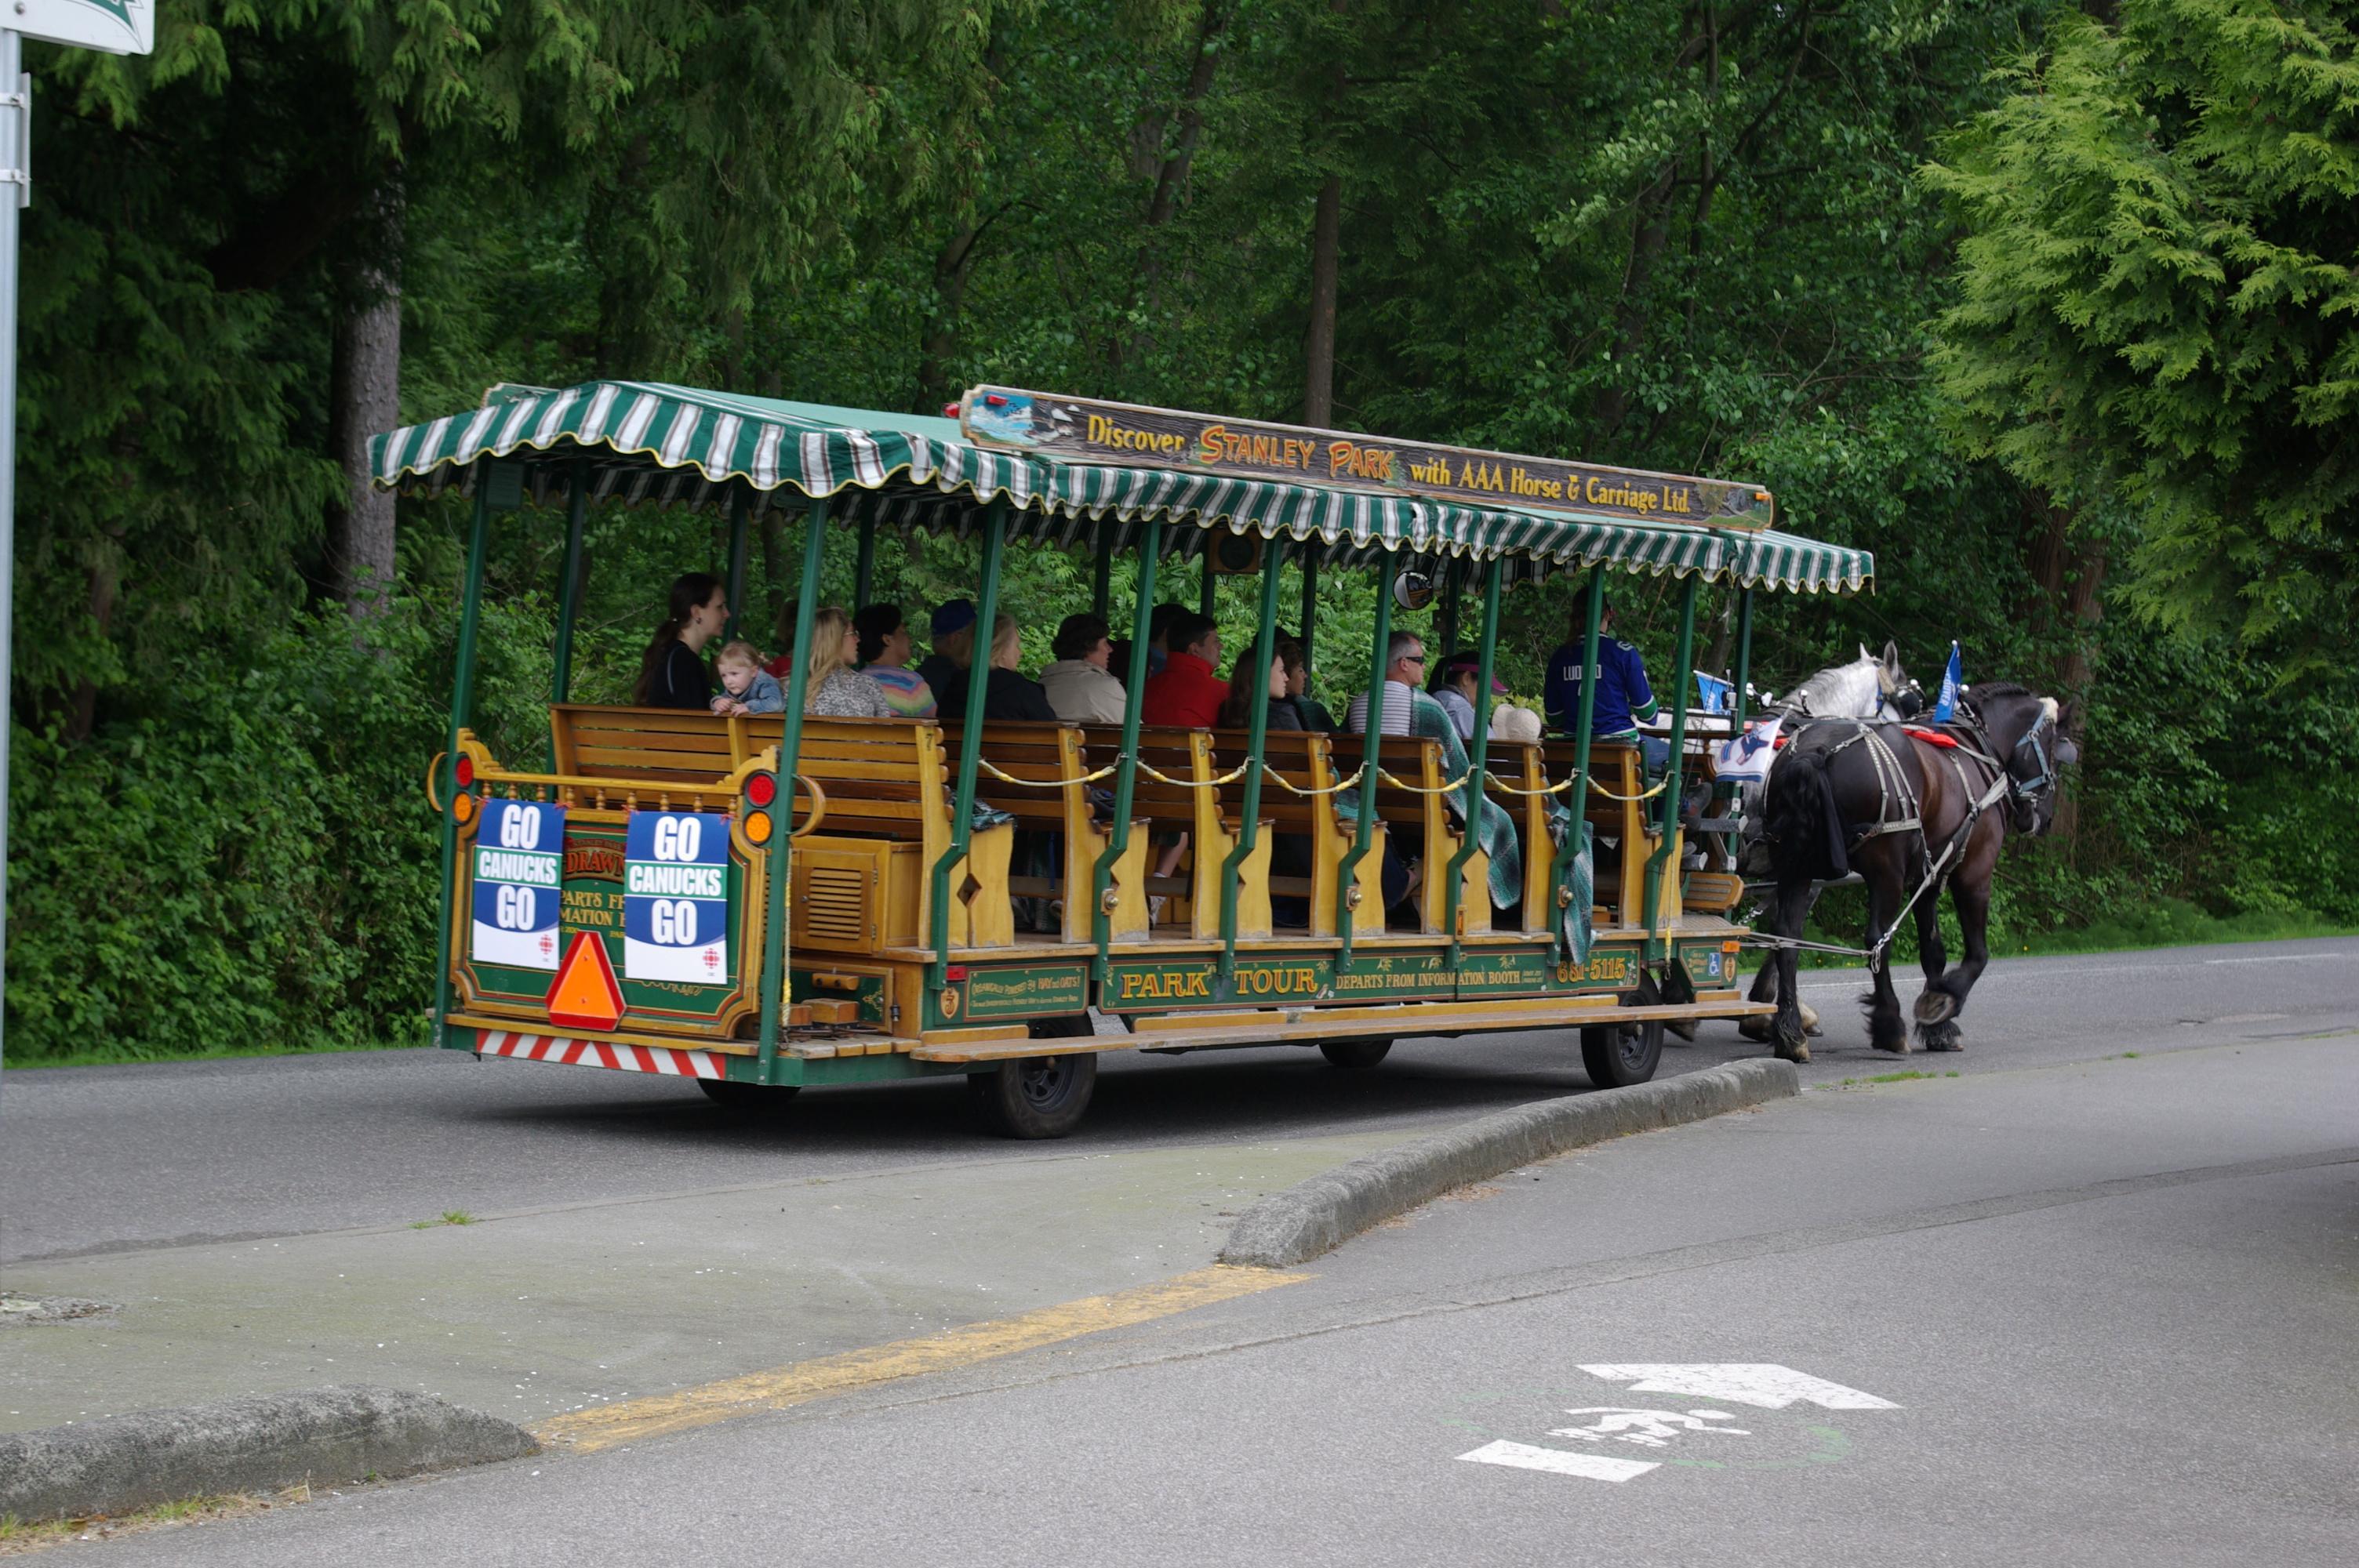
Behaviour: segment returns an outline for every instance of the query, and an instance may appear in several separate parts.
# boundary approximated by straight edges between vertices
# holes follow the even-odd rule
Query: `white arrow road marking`
[[[1597,1454],[1569,1452],[1501,1440],[1456,1457],[1463,1461],[1495,1465],[1621,1483],[1660,1466],[1656,1463],[1618,1459]]]
[[[1609,1381],[1629,1383],[1635,1392],[1668,1394],[1744,1404],[1780,1410],[1798,1402],[1809,1402],[1828,1410],[1887,1410],[1902,1408],[1892,1401],[1773,1364],[1582,1364],[1582,1369]]]

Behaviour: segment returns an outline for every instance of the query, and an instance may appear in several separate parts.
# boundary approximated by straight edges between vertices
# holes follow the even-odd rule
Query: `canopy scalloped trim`
[[[1604,563],[1645,575],[1688,575],[1813,592],[1855,592],[1873,579],[1870,554],[1783,534],[1723,532],[1547,512],[1496,511],[1408,497],[1220,475],[1076,463],[976,447],[948,420],[792,404],[654,384],[605,381],[567,389],[538,390],[375,438],[370,457],[376,486],[415,493],[471,487],[484,460],[525,460],[534,499],[545,503],[583,470],[593,500],[704,507],[741,495],[760,509],[788,492],[816,499],[842,497],[844,518],[962,535],[973,531],[983,505],[1005,497],[1010,506],[1011,536],[1062,546],[1135,550],[1147,518],[1181,524],[1167,535],[1167,553],[1195,555],[1213,530],[1321,541],[1326,560],[1346,566],[1377,552],[1506,559],[1510,583]]]

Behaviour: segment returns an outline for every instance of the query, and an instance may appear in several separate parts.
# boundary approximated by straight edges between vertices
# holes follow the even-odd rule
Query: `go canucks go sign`
[[[1301,481],[1529,511],[1574,513],[1724,529],[1766,529],[1775,519],[1771,492],[1748,482],[1680,476],[1232,418],[987,385],[968,392],[959,406],[962,431],[978,443],[1082,460]]]

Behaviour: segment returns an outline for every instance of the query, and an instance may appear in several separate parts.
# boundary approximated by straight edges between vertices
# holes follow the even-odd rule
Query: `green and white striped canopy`
[[[1345,566],[1382,552],[1506,559],[1511,581],[1606,562],[1636,571],[1734,580],[1745,586],[1849,593],[1873,579],[1871,554],[1784,534],[1706,530],[1555,512],[1477,508],[1422,498],[1175,470],[1077,463],[974,446],[950,419],[799,404],[648,383],[599,382],[561,390],[502,388],[481,407],[375,437],[370,455],[377,486],[419,494],[471,485],[487,460],[521,463],[527,493],[543,504],[564,496],[579,472],[593,500],[701,507],[745,496],[755,508],[833,496],[839,519],[960,535],[976,529],[988,502],[1008,502],[1008,536],[1060,546],[1133,551],[1147,521],[1163,519],[1167,553],[1196,554],[1214,529],[1322,541],[1322,559]]]

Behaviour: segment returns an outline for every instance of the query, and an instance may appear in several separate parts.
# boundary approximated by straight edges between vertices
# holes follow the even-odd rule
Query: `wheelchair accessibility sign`
[[[624,973],[627,979],[706,985],[724,984],[730,977],[727,936],[729,818],[718,813],[635,811],[625,830]]]

